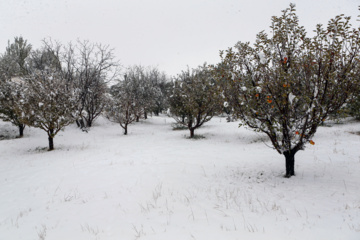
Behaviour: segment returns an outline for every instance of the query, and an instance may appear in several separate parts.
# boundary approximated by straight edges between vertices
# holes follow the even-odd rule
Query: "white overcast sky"
[[[329,19],[340,13],[351,16],[355,20],[359,14],[358,7],[360,0],[223,0],[76,0],[0,0],[0,52],[3,53],[9,39],[12,41],[15,36],[22,36],[35,47],[39,47],[42,39],[49,37],[64,43],[78,39],[110,45],[123,66],[138,64],[146,66],[155,66],[170,75],[175,75],[188,67],[195,67],[205,62],[214,63],[219,62],[218,51],[231,47],[238,41],[254,41],[256,33],[262,30],[268,30],[271,23],[271,16],[280,15],[282,10],[288,7],[290,2],[295,2],[301,25],[305,26],[308,32],[312,31],[317,23],[326,24]],[[357,26],[360,22],[353,21]]]

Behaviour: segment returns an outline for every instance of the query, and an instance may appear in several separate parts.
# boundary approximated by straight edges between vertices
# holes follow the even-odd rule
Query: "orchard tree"
[[[164,110],[168,108],[168,99],[172,84],[167,79],[166,73],[162,73],[157,70],[158,69],[153,69],[150,73],[150,77],[153,87],[153,102],[151,106],[151,111],[157,116]]]
[[[205,65],[191,71],[189,70],[183,72],[176,78],[173,93],[169,99],[170,113],[177,123],[186,126],[190,132],[190,138],[194,138],[194,131],[205,123],[211,120],[214,115],[218,113],[220,109],[218,89],[212,76],[210,71],[206,65]]]
[[[48,134],[49,150],[54,150],[54,145],[53,140],[57,133],[71,123],[75,121],[77,108],[78,92],[74,87],[74,83],[68,80],[65,76],[61,60],[62,50],[62,45],[57,42],[54,43],[50,40],[44,40],[42,48],[32,52],[29,62],[29,74],[23,78],[24,94],[24,101],[23,105],[19,107],[22,117],[27,125],[44,130]]]
[[[144,118],[147,119],[147,113],[151,112],[158,116],[160,112],[164,110],[167,106],[167,101],[169,86],[166,74],[160,71],[154,67],[149,67],[136,66],[132,67],[132,71],[138,72],[136,75],[139,82],[139,90],[138,94],[139,98],[139,103],[144,109]]]
[[[59,42],[55,42],[50,39],[48,40],[43,39],[41,49],[37,49],[32,52],[29,61],[30,68],[29,69],[29,73],[39,71],[46,71],[50,69],[53,71],[61,72],[62,70],[61,55],[62,46]]]
[[[23,137],[25,126],[25,122],[23,118],[23,114],[22,110],[25,103],[26,99],[24,92],[24,81],[19,78],[13,78],[12,80],[5,82],[0,82],[0,117],[3,121],[7,121],[18,127],[19,133],[19,137]]]
[[[21,37],[15,37],[14,42],[10,44],[9,42],[5,52],[0,59],[0,118],[6,121],[8,121],[19,128],[19,136],[22,138],[25,125],[18,110],[24,102],[23,97],[23,83],[22,78],[28,74],[29,72],[28,60],[31,53],[31,45],[25,40]]]
[[[160,98],[162,94],[159,84],[164,81],[165,75],[160,73],[156,68],[145,68],[139,65],[135,65],[127,69],[124,75],[124,79],[111,87],[110,90],[111,97],[106,108],[105,115],[109,120],[120,124],[120,125],[124,130],[124,134],[127,134],[128,125],[135,121],[139,121],[142,116],[146,119],[147,111],[151,111],[155,105],[161,107]]]
[[[151,107],[154,102],[154,87],[151,82],[148,73],[143,66],[139,65],[134,66],[130,67],[126,70],[124,77],[125,78],[124,83],[126,86],[123,91],[127,91],[127,98],[131,98],[133,106],[133,112],[136,116],[136,122],[139,122],[140,117],[146,118],[146,113]]]
[[[28,74],[28,67],[27,60],[31,53],[32,48],[31,44],[28,44],[26,40],[22,37],[15,37],[13,43],[8,42],[5,53],[2,57],[1,62],[1,71],[8,79],[14,77],[19,77]]]
[[[345,109],[346,113],[354,117],[358,120],[360,120],[360,96],[359,92],[356,92],[351,98]]]
[[[120,124],[124,131],[124,135],[127,135],[128,131],[128,125],[137,120],[139,114],[142,108],[137,107],[138,101],[137,96],[134,90],[134,84],[136,80],[135,78],[128,77],[125,74],[124,80],[119,82],[111,87],[110,90],[111,97],[109,98],[108,103],[105,110],[105,116],[111,121]]]
[[[297,16],[295,12],[295,6],[291,4],[289,8],[283,11],[281,17],[272,17],[271,36],[261,31],[257,36],[256,42],[253,47],[248,43],[237,42],[234,50],[230,48],[225,53],[221,51],[222,61],[217,67],[215,73],[217,79],[221,83],[226,100],[233,106],[236,117],[240,118],[245,125],[257,131],[265,133],[271,141],[273,148],[279,153],[285,156],[286,173],[285,177],[295,176],[295,154],[300,150],[304,150],[306,143],[315,144],[312,139],[318,127],[327,117],[340,109],[351,94],[359,89],[360,66],[359,55],[360,44],[359,29],[352,29],[350,23],[350,17],[338,16],[330,20],[326,28],[321,25],[317,25],[314,37],[307,37],[305,29],[299,25]]]
[[[43,130],[48,134],[49,150],[54,150],[54,145],[53,140],[57,133],[76,120],[74,119],[76,108],[76,95],[72,86],[64,79],[60,73],[51,68],[46,70],[36,70],[25,79],[26,85],[26,103],[23,108],[25,122],[29,125]]]
[[[169,97],[169,108],[167,113],[176,120],[176,122],[187,127],[185,121],[185,120],[187,113],[185,105],[185,96],[183,93],[182,85],[182,81],[179,81],[180,76],[178,75],[176,81],[174,78],[172,90],[170,91],[171,95]],[[184,72],[180,75],[183,75],[183,78],[186,73]]]
[[[76,121],[79,127],[84,128],[91,127],[96,118],[101,114],[105,106],[106,102],[107,83],[113,80],[118,74],[119,63],[115,59],[112,49],[105,45],[91,43],[88,41],[79,41],[75,44],[71,43],[64,45],[51,39],[43,40],[43,48],[34,53],[32,62],[33,68],[42,70],[49,65],[54,69],[61,74],[64,79],[76,89],[77,95],[77,110],[80,116]]]
[[[144,118],[147,119],[147,113],[155,111],[155,113],[158,113],[162,108],[164,104],[165,98],[164,93],[163,93],[161,88],[160,87],[163,82],[166,81],[166,77],[164,73],[162,73],[156,68],[149,67],[145,69],[144,70],[144,77],[141,82],[142,88],[142,94],[144,110]]]
[[[115,59],[112,48],[111,50],[108,46],[104,46],[100,44],[93,44],[86,41],[78,42],[77,49],[79,53],[74,57],[78,60],[74,62],[73,57],[68,54],[75,54],[69,48],[65,56],[68,74],[73,70],[68,68],[71,67],[73,68],[75,72],[74,80],[75,86],[78,90],[79,94],[78,105],[78,111],[81,115],[81,117],[85,119],[87,127],[91,127],[94,121],[102,112],[106,104],[106,102],[107,83],[113,80],[117,77],[119,64]]]

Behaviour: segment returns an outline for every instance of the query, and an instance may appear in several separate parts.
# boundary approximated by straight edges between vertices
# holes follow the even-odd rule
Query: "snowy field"
[[[129,136],[123,136],[121,127],[100,118],[88,133],[82,132],[73,125],[68,127],[54,138],[55,151],[45,151],[48,145],[46,132],[28,127],[23,139],[13,139],[18,130],[8,123],[0,122],[0,179],[0,240],[24,239],[57,240],[121,239],[186,240],[251,239],[348,240],[360,240],[360,136],[354,133],[360,131],[360,123],[351,121],[341,124],[334,124],[330,127],[320,127],[314,139],[316,144],[295,155],[297,176],[284,180],[285,158],[264,144],[270,144],[266,137],[243,128],[238,128],[238,123],[226,123],[225,118],[217,117],[195,133],[205,138],[188,140],[189,131],[185,130],[172,131],[172,119],[162,116],[150,118],[129,126]]]

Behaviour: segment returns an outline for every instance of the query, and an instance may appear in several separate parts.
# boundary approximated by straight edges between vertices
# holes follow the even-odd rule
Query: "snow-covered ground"
[[[350,121],[343,124],[335,124],[330,127],[320,127],[314,139],[315,143],[296,155],[296,176],[289,179],[282,178],[285,168],[284,157],[264,144],[270,144],[265,137],[244,128],[238,128],[238,123],[226,123],[225,119],[217,117],[194,133],[206,137],[195,140],[188,139],[189,132],[185,130],[172,131],[172,119],[163,116],[151,118],[129,126],[129,136],[123,136],[121,127],[100,118],[88,133],[82,132],[74,126],[70,126],[56,136],[54,141],[56,150],[48,152],[46,132],[32,128],[27,128],[23,139],[13,139],[18,130],[8,123],[0,122],[0,135],[11,137],[0,141],[0,240],[25,239],[55,240],[74,239],[78,240],[99,239],[182,239],[214,240],[221,239],[269,239],[330,240],[334,239],[360,240],[360,136],[353,133],[360,131],[360,123]]]

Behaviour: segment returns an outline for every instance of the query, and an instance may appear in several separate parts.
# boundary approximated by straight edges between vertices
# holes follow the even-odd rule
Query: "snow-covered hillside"
[[[339,239],[360,240],[360,157],[359,150],[360,136],[356,134],[360,129],[360,123],[351,121],[341,124],[334,124],[330,127],[320,127],[314,138],[315,144],[296,154],[296,176],[289,179],[282,178],[285,167],[285,158],[270,148],[267,138],[244,128],[238,128],[238,123],[226,123],[225,118],[216,118],[194,133],[205,137],[195,140],[188,139],[188,130],[172,131],[173,120],[164,116],[152,118],[129,126],[129,136],[123,136],[121,127],[100,118],[88,133],[82,132],[74,126],[70,126],[54,138],[55,151],[47,152],[47,134],[39,129],[27,128],[23,139],[14,139],[18,129],[7,123],[0,122],[0,134],[11,138],[0,140],[0,239],[42,239],[50,240],[77,239],[157,239],[201,239],[273,239],[326,240]]]

